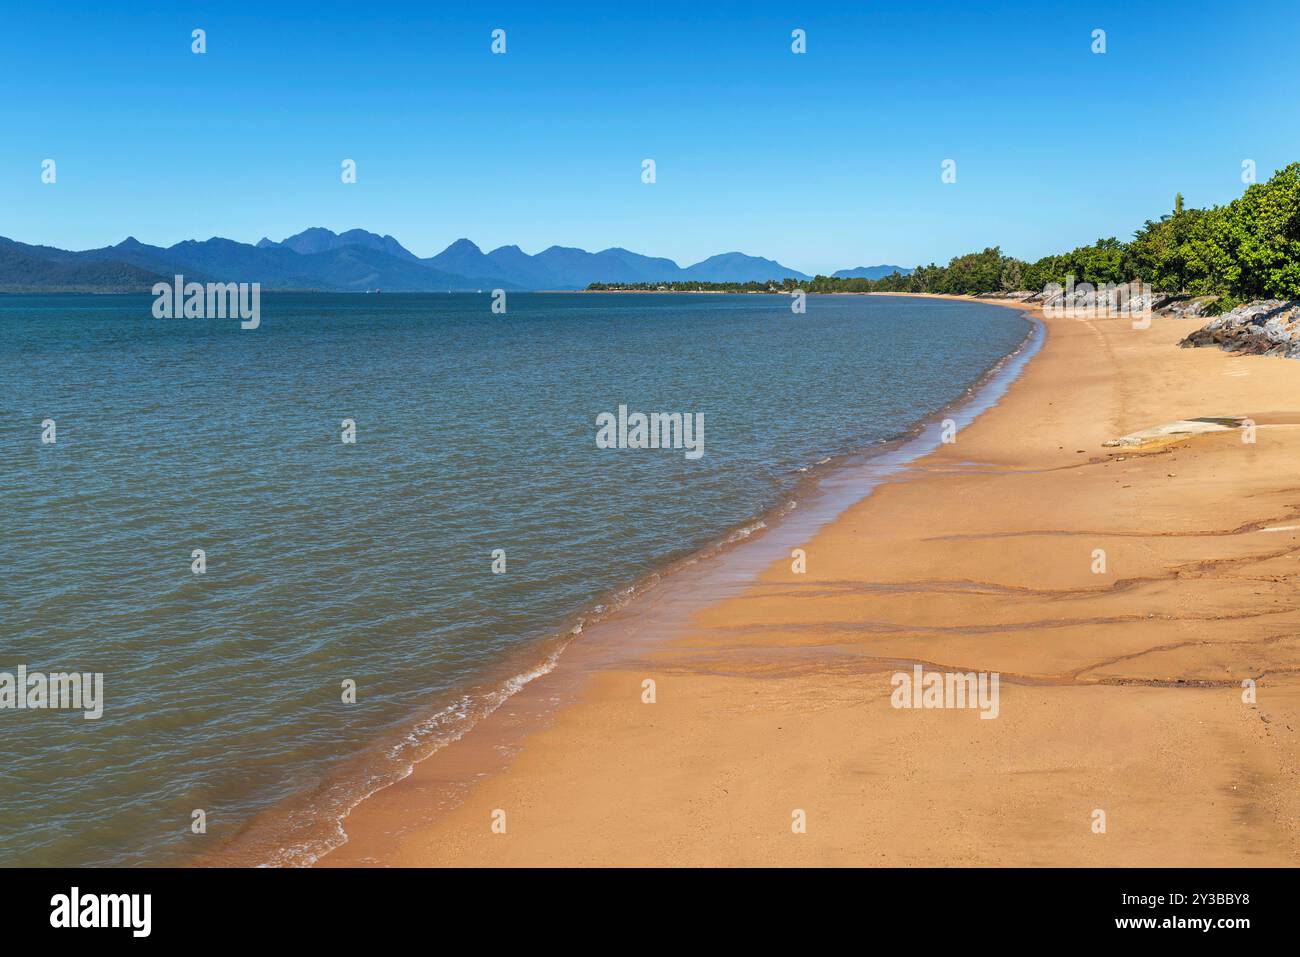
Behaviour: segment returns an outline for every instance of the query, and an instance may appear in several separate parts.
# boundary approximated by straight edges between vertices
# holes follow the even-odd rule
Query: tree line
[[[1088,283],[1098,286],[1142,281],[1158,292],[1216,296],[1220,310],[1254,299],[1300,299],[1300,163],[1293,163],[1276,172],[1267,182],[1248,185],[1242,196],[1225,205],[1205,209],[1185,208],[1181,194],[1176,195],[1172,211],[1156,220],[1147,220],[1128,243],[1112,237],[1031,263],[1004,254],[998,246],[954,257],[945,267],[932,263],[905,275],[896,272],[879,279],[842,279],[819,275],[802,283],[792,279],[739,283],[685,283],[591,284],[590,289],[664,289],[675,291],[762,292],[903,292],[963,295],[1045,289],[1049,284]]]

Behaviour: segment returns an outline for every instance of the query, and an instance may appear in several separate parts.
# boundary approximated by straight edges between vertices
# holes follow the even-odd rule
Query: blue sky
[[[1111,235],[1123,236],[1168,209],[1177,190],[1194,206],[1226,202],[1241,193],[1241,161],[1255,159],[1261,176],[1300,157],[1299,18],[1279,7],[1212,2],[935,2],[823,4],[305,3],[59,2],[7,4],[0,42],[0,236],[70,248],[105,246],[130,235],[161,246],[188,238],[278,239],[311,225],[391,233],[419,255],[431,255],[463,235],[486,249],[513,242],[532,254],[554,243],[596,250],[617,245],[688,264],[715,253],[740,249],[814,274],[856,265],[938,261],[991,244],[1028,259]],[[191,54],[191,29],[206,29],[208,53]],[[490,53],[490,32],[507,30],[507,54]],[[807,30],[807,54],[790,52],[790,31]],[[41,161],[57,160],[57,184],[40,183]],[[357,161],[357,184],[340,183],[340,162]],[[1107,53],[1090,52],[1094,28],[1107,30]],[[939,181],[944,159],[957,160],[957,183]],[[657,161],[657,183],[640,182],[644,158]]]

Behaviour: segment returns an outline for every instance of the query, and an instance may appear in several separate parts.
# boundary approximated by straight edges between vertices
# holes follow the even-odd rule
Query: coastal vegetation
[[[1292,163],[1263,183],[1249,185],[1242,196],[1225,205],[1205,209],[1187,208],[1179,194],[1170,213],[1146,222],[1127,243],[1111,237],[1030,263],[1004,254],[998,245],[952,258],[946,266],[931,263],[905,275],[897,272],[879,279],[818,277],[802,283],[792,279],[759,283],[591,284],[589,289],[743,292],[789,292],[797,288],[812,293],[863,292],[904,292],[966,295],[1043,289],[1050,284],[1090,283],[1095,286],[1141,281],[1162,292],[1217,297],[1216,310],[1228,309],[1247,301],[1266,299],[1300,300],[1300,163]]]

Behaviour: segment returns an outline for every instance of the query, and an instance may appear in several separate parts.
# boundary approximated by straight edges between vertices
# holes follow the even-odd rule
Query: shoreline
[[[594,666],[569,700],[445,813],[429,813],[433,761],[357,807],[347,822],[349,842],[320,861],[321,865],[900,865],[1293,865],[1300,861],[1297,728],[1300,724],[1300,602],[1292,598],[1300,504],[1286,478],[1300,468],[1300,414],[1277,410],[1300,373],[1285,362],[1173,347],[1193,324],[1159,317],[1141,333],[1122,320],[1047,318],[1044,346],[1001,400],[946,445],[894,475],[808,540],[808,574],[792,575],[787,559],[770,563],[758,581],[691,613],[683,636],[652,647],[630,647]],[[915,666],[1001,673],[1000,718],[986,722],[970,711],[893,709],[889,675]],[[1250,415],[1258,424],[1258,442],[1246,445],[1236,430],[1181,437],[1154,448],[1106,448],[1103,443],[1161,423],[1212,415]],[[642,680],[656,680],[656,703],[642,704]],[[791,833],[794,810],[807,813],[807,833]],[[491,830],[496,810],[507,812],[506,834]],[[569,656],[548,678],[580,670]],[[1246,679],[1256,682],[1257,701],[1242,701]],[[1106,572],[1094,573],[1096,548],[1106,552]],[[505,710],[526,719],[522,694]]]
[[[632,638],[644,646],[663,642],[668,631],[680,631],[682,615],[646,614],[647,605],[685,600],[697,609],[749,585],[771,561],[773,542],[761,543],[774,532],[810,534],[869,493],[872,486],[938,443],[939,422],[950,415],[965,423],[996,401],[1042,340],[1042,324],[1026,316],[1026,334],[1013,350],[982,371],[961,394],[893,438],[845,453],[833,454],[797,470],[806,473],[780,500],[701,548],[584,607],[511,654],[472,685],[438,699],[428,711],[379,734],[371,747],[346,761],[316,786],[283,799],[251,818],[223,847],[190,860],[197,866],[295,866],[329,864],[331,856],[350,842],[351,816],[384,792],[401,785],[427,763],[438,765],[429,778],[437,784],[421,783],[422,801],[441,812],[454,805],[472,780],[503,770],[526,737],[548,724],[556,708],[572,700],[592,671],[606,667]],[[535,701],[519,697],[529,683],[546,677]],[[827,493],[823,485],[842,485],[857,483],[855,491]],[[1010,303],[1022,316],[1026,309]],[[496,712],[509,702],[507,714]]]
[[[357,838],[373,806],[385,806],[408,786],[420,794],[421,816],[428,821],[457,804],[472,781],[505,771],[528,737],[550,725],[556,711],[576,701],[588,679],[626,654],[630,644],[641,649],[655,648],[682,633],[687,615],[738,593],[757,580],[768,564],[872,493],[873,488],[939,445],[941,423],[952,415],[963,427],[999,400],[1043,342],[1044,327],[1022,303],[1000,301],[989,304],[1011,308],[1027,320],[1026,334],[1013,350],[992,364],[955,399],[934,411],[892,440],[820,461],[790,494],[791,501],[762,512],[718,541],[628,587],[625,600],[597,615],[579,614],[575,633],[562,630],[543,643],[545,666],[534,668],[524,654],[511,659],[516,663],[499,671],[503,684],[517,679],[516,671],[542,680],[535,689],[519,686],[505,714],[485,713],[433,752],[415,759],[402,777],[383,784],[359,800],[339,819],[342,842],[309,861],[318,866],[337,866],[350,859],[351,851],[371,845],[373,835]],[[959,296],[920,296],[961,301],[981,301]],[[379,861],[367,850],[360,860],[370,865]],[[659,606],[666,602],[680,606],[668,614]],[[217,863],[226,863],[229,855],[219,855]]]

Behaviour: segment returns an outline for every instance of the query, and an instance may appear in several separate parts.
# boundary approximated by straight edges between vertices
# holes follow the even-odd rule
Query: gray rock
[[[1218,297],[1214,296],[1193,296],[1181,295],[1160,296],[1154,307],[1158,316],[1178,319],[1202,318],[1209,307]]]
[[[1212,319],[1201,328],[1184,338],[1178,345],[1185,348],[1216,346],[1228,352],[1253,355],[1278,355],[1290,358],[1300,358],[1300,301],[1266,300],[1248,303]]]

